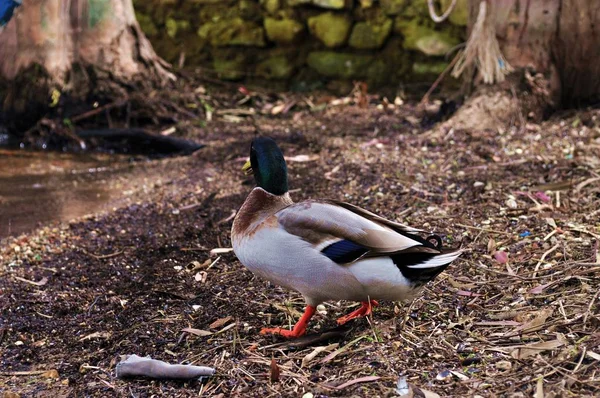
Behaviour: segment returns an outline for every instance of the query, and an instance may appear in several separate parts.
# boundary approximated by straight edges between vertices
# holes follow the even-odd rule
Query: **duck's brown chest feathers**
[[[242,235],[250,235],[254,233],[263,225],[270,225],[272,221],[276,226],[277,220],[274,215],[278,211],[288,206],[293,203],[288,193],[279,196],[271,194],[260,188],[254,188],[248,196],[242,206],[239,210],[234,220],[232,228],[232,238],[234,239]]]

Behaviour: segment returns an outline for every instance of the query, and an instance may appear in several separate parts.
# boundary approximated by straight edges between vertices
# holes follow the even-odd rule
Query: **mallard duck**
[[[291,330],[280,328],[264,328],[260,334],[275,334],[287,337],[297,337],[304,334],[317,305],[328,300],[348,300],[362,302],[361,307],[338,320],[339,324],[370,314],[378,300],[404,300],[413,298],[424,284],[433,279],[461,254],[461,250],[442,249],[440,236],[433,235],[425,239],[418,235],[422,231],[384,218],[351,204],[332,200],[310,200],[294,203],[289,195],[287,168],[282,151],[272,139],[260,136],[252,141],[249,161],[241,169],[248,174],[253,174],[257,185],[250,193],[237,213],[232,226],[232,246],[240,262],[256,275],[286,288],[295,290],[302,294],[307,304],[304,314]]]

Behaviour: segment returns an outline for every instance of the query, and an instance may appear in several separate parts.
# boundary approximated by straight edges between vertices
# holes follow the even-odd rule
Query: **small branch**
[[[129,356],[124,360],[118,363],[116,367],[116,375],[118,378],[137,377],[146,377],[156,379],[198,379],[202,377],[212,376],[216,373],[214,368],[193,365],[169,364],[163,361],[153,359],[149,357],[141,357],[134,354]]]

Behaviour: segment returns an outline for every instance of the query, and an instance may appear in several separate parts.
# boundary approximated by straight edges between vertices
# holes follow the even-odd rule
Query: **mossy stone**
[[[258,64],[256,70],[256,74],[265,78],[273,80],[278,80],[287,79],[291,77],[294,71],[294,66],[286,56],[279,55],[277,56],[271,57],[263,61]]]
[[[369,22],[370,21],[356,23],[353,28],[349,41],[349,46],[359,49],[376,49],[381,48],[391,32],[392,28],[392,19],[386,18],[384,22],[380,24]]]
[[[449,16],[448,19],[453,25],[460,26],[467,26],[469,12],[467,0],[457,0],[456,4]],[[442,8],[441,13],[445,12],[451,4],[453,0],[440,0],[441,6]]]
[[[215,54],[213,61],[213,67],[219,78],[226,80],[238,80],[245,77],[245,70],[247,67],[247,59],[245,55],[241,53],[237,53],[232,55],[226,54]]]
[[[425,77],[429,77],[438,76],[445,70],[449,63],[445,62],[436,61],[434,62],[414,62],[412,66],[412,70],[413,74]]]
[[[406,8],[409,3],[410,5],[410,0],[380,0],[381,7],[384,12],[388,15],[395,15],[400,14],[402,10]]]
[[[186,20],[178,20],[171,18],[167,18],[165,23],[165,27],[168,37],[175,38],[179,32],[184,32],[190,30],[190,23]]]
[[[250,46],[265,47],[264,29],[253,22],[245,21],[240,17],[236,18],[207,23],[201,26],[198,30],[198,36],[210,42],[211,45],[216,47],[233,46]]]
[[[332,51],[317,51],[309,53],[307,60],[308,65],[320,74],[328,77],[341,78],[345,79],[363,77],[367,76],[369,66],[373,62],[374,56],[370,55],[366,55],[345,53],[340,53]]]
[[[260,0],[260,3],[265,10],[270,14],[275,14],[280,8],[281,7],[280,0]]]
[[[277,43],[286,44],[292,43],[297,40],[304,30],[304,25],[297,21],[292,19],[285,19],[279,20],[274,18],[266,17],[264,20],[264,26],[266,34],[269,40]]]
[[[312,4],[319,7],[333,9],[343,9],[346,5],[346,1],[344,0],[312,0]]]
[[[308,24],[311,34],[319,39],[326,47],[333,48],[341,46],[345,44],[349,35],[352,23],[350,17],[346,14],[342,14],[330,12],[326,12],[308,19]]]
[[[460,42],[459,38],[453,37],[448,31],[436,31],[426,26],[420,25],[417,20],[399,20],[397,17],[395,29],[399,31],[404,37],[404,49],[416,50],[431,56],[439,56],[445,54]]]

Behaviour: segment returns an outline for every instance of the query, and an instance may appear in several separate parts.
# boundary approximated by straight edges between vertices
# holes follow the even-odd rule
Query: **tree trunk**
[[[491,86],[483,83],[479,73],[465,73],[466,86],[476,90],[451,120],[444,124],[443,128],[472,128],[496,130],[515,124],[521,124],[528,119],[539,121],[555,109],[597,103],[600,99],[600,42],[600,1],[583,0],[485,0],[490,19],[485,22],[493,24],[502,55],[514,70],[505,81]],[[469,0],[469,34],[479,15],[481,0]]]
[[[547,80],[549,97],[556,106],[565,107],[575,106],[600,100],[600,63],[596,62],[600,57],[600,2],[585,0],[491,0],[497,35],[502,50],[508,62],[518,71],[527,69],[533,74],[542,74]],[[471,0],[470,9],[472,20],[476,15],[480,0]]]
[[[13,122],[24,114],[30,119],[40,116],[57,102],[57,93],[65,94],[74,99],[81,100],[97,94],[118,95],[139,84],[162,84],[175,78],[168,70],[168,65],[157,56],[138,25],[131,0],[26,0],[0,35],[0,103],[4,123]],[[18,123],[9,127],[26,127]]]

